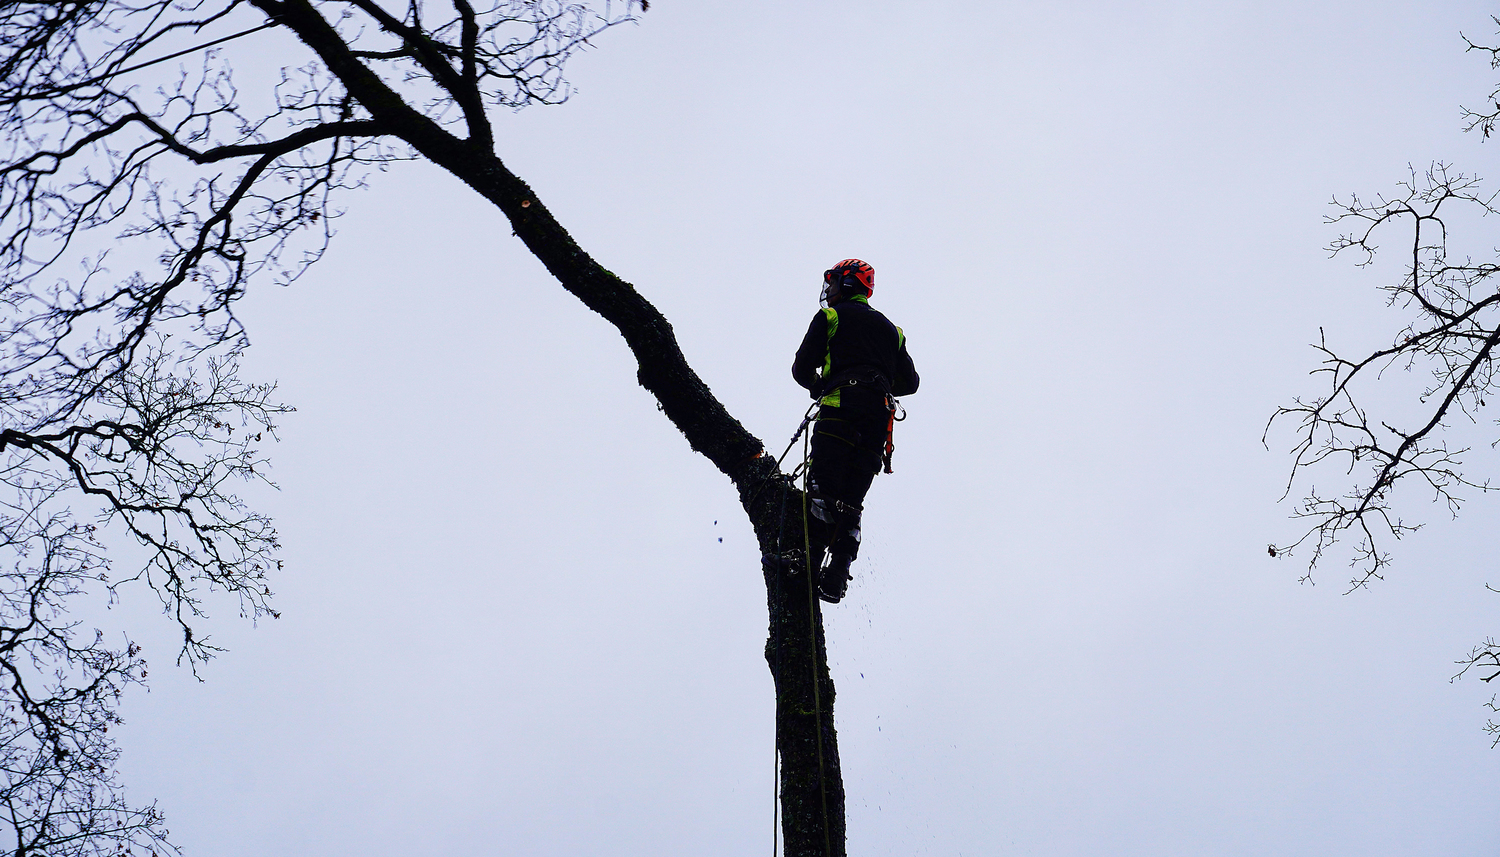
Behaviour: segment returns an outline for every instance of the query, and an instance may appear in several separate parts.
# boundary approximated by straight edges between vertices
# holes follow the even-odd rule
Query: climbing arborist
[[[858,259],[846,259],[825,272],[820,304],[824,307],[814,317],[793,362],[792,377],[820,403],[811,439],[809,470],[809,542],[814,560],[827,553],[827,562],[820,564],[817,583],[820,598],[830,603],[838,603],[847,591],[850,567],[860,546],[860,519],[864,498],[883,461],[890,473],[891,434],[896,406],[893,398],[916,392],[920,380],[906,348],[904,333],[868,304],[874,285],[874,267]]]

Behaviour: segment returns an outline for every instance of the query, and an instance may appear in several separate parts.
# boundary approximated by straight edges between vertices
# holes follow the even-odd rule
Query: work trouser
[[[809,485],[811,495],[809,520],[811,547],[815,558],[826,548],[832,555],[848,557],[851,561],[857,556],[861,539],[860,520],[864,498],[881,466],[889,418],[886,395],[873,386],[845,386],[839,392],[839,406],[825,405],[820,407],[811,438]]]

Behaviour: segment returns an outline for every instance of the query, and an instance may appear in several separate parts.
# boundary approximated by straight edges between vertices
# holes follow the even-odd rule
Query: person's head
[[[831,306],[842,300],[856,295],[868,297],[873,293],[874,281],[874,268],[862,260],[850,258],[840,262],[824,273],[824,285],[821,297],[824,305]]]

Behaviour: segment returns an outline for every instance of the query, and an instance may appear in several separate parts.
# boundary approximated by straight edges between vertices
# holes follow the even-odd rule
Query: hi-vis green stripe
[[[839,322],[837,310],[828,306],[821,311],[825,314],[827,333],[827,348],[821,377],[827,378],[831,372],[832,366],[832,340],[837,331]],[[820,399],[819,403],[826,406],[839,407],[841,402],[841,390],[834,390]]]
[[[826,320],[826,327],[827,349],[822,374],[825,378],[831,371],[832,358],[831,347],[831,342],[837,331],[839,322],[837,310],[831,307],[822,309]]]

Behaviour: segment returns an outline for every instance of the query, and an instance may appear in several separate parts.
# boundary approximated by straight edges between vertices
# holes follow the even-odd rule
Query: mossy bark
[[[776,688],[776,737],[780,762],[780,803],[786,857],[842,857],[845,853],[845,801],[833,713],[835,689],[827,664],[821,604],[812,591],[810,573],[805,567],[790,575],[773,564],[762,568],[767,589],[770,627],[765,654]],[[775,548],[774,539],[762,548]],[[800,494],[788,499],[801,503]],[[800,532],[800,515],[794,519]]]

